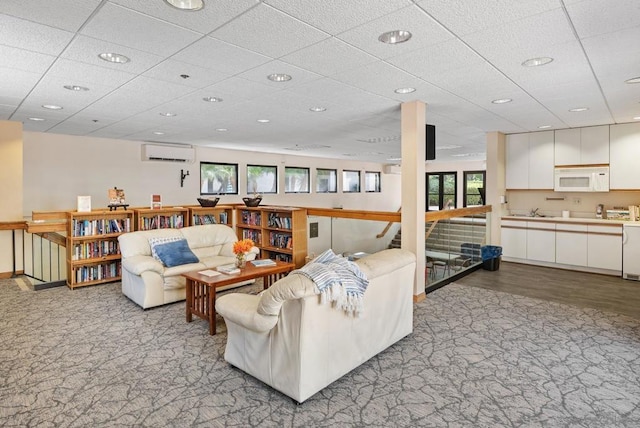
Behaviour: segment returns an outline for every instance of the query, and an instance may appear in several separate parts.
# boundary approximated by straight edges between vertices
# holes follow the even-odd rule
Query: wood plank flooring
[[[625,280],[620,277],[594,274],[505,262],[501,263],[498,271],[488,271],[480,269],[455,282],[463,285],[483,288],[566,304],[597,309],[621,314],[640,319],[640,282]]]

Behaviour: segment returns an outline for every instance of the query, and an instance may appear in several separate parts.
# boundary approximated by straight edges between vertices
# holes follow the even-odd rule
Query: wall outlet
[[[580,203],[581,205],[581,199],[577,197],[573,198],[573,204],[579,205]]]

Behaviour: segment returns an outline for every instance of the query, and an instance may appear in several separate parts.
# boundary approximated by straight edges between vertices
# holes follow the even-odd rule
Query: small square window
[[[365,174],[365,192],[381,192],[381,183],[380,185],[381,177],[381,172],[371,172],[367,171]]]
[[[337,193],[337,170],[333,169],[324,169],[318,168],[316,178],[316,193]]]
[[[348,170],[343,170],[343,181],[342,185],[343,193],[355,193],[360,192],[360,171]]]
[[[247,165],[247,194],[277,194],[277,182],[278,178],[277,173],[277,166]]]
[[[310,193],[310,168],[292,167],[285,167],[285,193]]]
[[[215,195],[238,194],[238,164],[202,162],[200,164],[201,195]]]

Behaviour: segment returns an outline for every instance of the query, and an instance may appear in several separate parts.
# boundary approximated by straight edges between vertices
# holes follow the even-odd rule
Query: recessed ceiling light
[[[581,112],[586,111],[589,109],[585,107],[581,107],[579,108],[574,108],[569,110],[569,112]]]
[[[309,110],[313,112],[323,112],[327,110],[325,107],[321,107],[320,106],[316,107],[311,107]]]
[[[258,119],[257,121],[261,123],[268,123],[271,121],[268,119]]]
[[[223,100],[222,98],[214,97],[205,97],[204,96],[203,101],[210,102],[222,102]]]
[[[392,44],[396,44],[405,42],[409,40],[413,35],[408,31],[402,30],[395,30],[393,31],[385,32],[378,37],[378,40],[383,43]]]
[[[388,161],[401,161],[402,158],[400,157],[391,157],[386,159]]]
[[[69,90],[76,91],[88,91],[89,89],[89,88],[81,86],[75,85],[64,85],[64,88]]]
[[[267,76],[268,79],[275,82],[283,82],[288,81],[292,79],[292,76],[285,74],[280,73],[276,73]]]
[[[28,120],[35,121],[45,121],[45,119],[44,118],[36,117],[29,117]]]
[[[159,131],[154,131],[153,134],[156,135],[163,135],[166,133]]]
[[[540,57],[536,58],[532,58],[525,61],[521,64],[522,66],[529,67],[533,67],[540,66],[548,64],[553,61],[553,58],[547,57]]]
[[[204,6],[204,0],[165,0],[166,3],[173,7],[181,10],[194,11],[201,10]]]
[[[632,118],[634,119],[632,120],[640,120],[640,116],[636,116]]]
[[[495,104],[502,104],[512,102],[512,99],[508,98],[503,98],[505,99],[500,99],[492,100],[491,102]]]
[[[62,110],[63,108],[62,106],[47,104],[45,104],[41,106],[46,109],[55,110]]]
[[[546,129],[551,128],[551,125],[542,125],[537,127],[539,128],[537,129]]]
[[[225,132],[229,130],[226,128],[217,128],[216,131],[221,132]]]
[[[122,64],[127,63],[131,60],[129,58],[123,55],[115,53],[102,53],[98,55],[100,59],[109,62]]]
[[[399,88],[394,91],[395,93],[402,94],[406,94],[411,93],[416,91],[416,89],[415,88],[407,87],[405,88]]]
[[[176,113],[168,112],[160,112],[162,113],[158,113],[162,116],[169,117],[173,117],[177,115]]]
[[[640,77],[636,77],[629,79],[625,80],[625,83],[630,84],[640,83]]]

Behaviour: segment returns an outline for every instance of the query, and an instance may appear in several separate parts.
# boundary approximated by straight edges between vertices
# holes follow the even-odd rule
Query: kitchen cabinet
[[[640,159],[640,123],[626,123],[628,124],[610,125],[611,140],[610,153],[610,190],[640,190],[640,174],[638,170],[638,159]]]
[[[581,224],[573,224],[557,223],[556,229],[555,254],[556,258],[555,262],[560,264],[587,267],[587,225]]]
[[[607,125],[582,128],[556,130],[554,140],[554,162],[556,166],[609,164],[610,160],[609,154],[610,146],[610,131]]]
[[[587,267],[613,270],[622,272],[622,225],[603,226],[597,225],[588,225],[588,241],[587,245],[588,257]]]
[[[501,243],[503,256],[520,259],[527,259],[527,237],[526,222],[507,220],[502,220],[501,229]]]
[[[553,189],[554,157],[554,131],[544,131],[531,133],[506,135],[506,189]]]
[[[556,252],[555,254],[556,238],[555,223],[545,222],[527,222],[526,247],[526,259],[536,261],[540,261],[553,263],[556,262]]]

